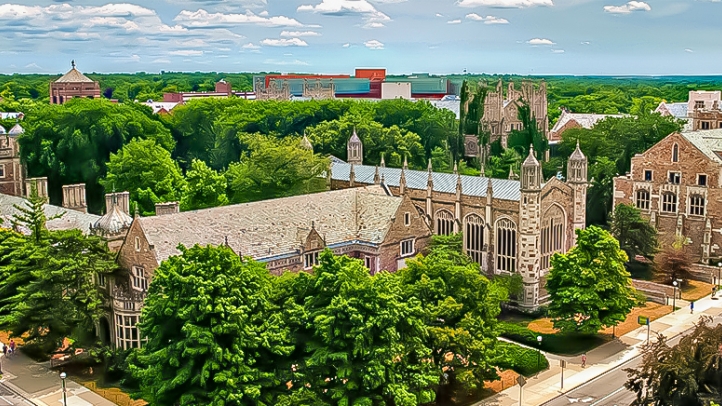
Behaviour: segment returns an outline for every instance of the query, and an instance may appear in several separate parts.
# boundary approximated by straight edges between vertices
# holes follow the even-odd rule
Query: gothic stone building
[[[50,84],[49,99],[51,104],[62,104],[72,98],[78,97],[95,99],[101,97],[100,88],[99,83],[90,79],[77,70],[74,60],[72,62],[72,69],[55,81]]]
[[[632,157],[630,173],[614,179],[614,206],[622,203],[636,205],[659,231],[661,243],[666,247],[679,236],[685,236],[689,244],[685,247],[697,262],[716,264],[722,257],[722,220],[719,216],[722,199],[722,129],[671,134],[645,152]]]
[[[489,275],[519,273],[524,279],[524,293],[519,303],[522,308],[534,309],[548,300],[543,288],[543,278],[549,272],[551,254],[568,251],[575,243],[575,229],[586,227],[587,160],[578,147],[569,159],[567,181],[563,182],[556,178],[543,182],[540,163],[536,160],[532,152],[522,165],[521,180],[494,179],[433,172],[430,163],[427,171],[392,168],[367,166],[359,162],[360,141],[352,137],[348,146],[349,163],[334,162],[328,175],[331,189],[346,189],[377,184],[386,188],[394,195],[409,201],[430,232],[441,236],[463,231],[464,250]]]

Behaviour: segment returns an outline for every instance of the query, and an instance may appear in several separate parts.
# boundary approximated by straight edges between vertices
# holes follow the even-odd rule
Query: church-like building
[[[62,104],[73,98],[87,98],[96,99],[101,97],[100,87],[98,82],[92,80],[76,69],[75,61],[72,61],[72,68],[64,75],[50,84],[49,98],[50,104]]]
[[[435,173],[430,162],[426,171],[410,170],[405,163],[403,168],[387,168],[383,163],[379,166],[363,165],[363,144],[354,132],[347,145],[347,163],[334,162],[328,176],[331,189],[344,189],[378,184],[388,188],[393,195],[409,198],[431,233],[445,235],[460,232],[464,234],[464,250],[488,275],[520,273],[524,282],[524,294],[518,303],[521,308],[532,310],[549,299],[543,288],[543,278],[549,272],[551,256],[557,252],[565,252],[575,244],[575,230],[586,226],[587,160],[578,146],[569,159],[566,182],[553,177],[547,181],[542,178],[542,169],[532,150],[522,165],[520,180],[495,179],[461,175],[457,173]]]

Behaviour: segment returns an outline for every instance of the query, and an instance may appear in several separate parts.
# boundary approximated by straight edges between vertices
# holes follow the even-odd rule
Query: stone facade
[[[663,246],[667,248],[679,235],[687,238],[686,248],[696,262],[717,264],[722,258],[722,220],[718,214],[722,209],[722,155],[722,130],[717,130],[677,133],[669,135],[647,151],[632,158],[630,173],[614,179],[614,206],[623,203],[637,206],[657,229]]]
[[[51,104],[62,104],[73,98],[87,98],[96,99],[101,97],[99,83],[88,78],[77,70],[74,61],[72,61],[72,69],[60,78],[50,84],[49,99]]]
[[[7,131],[0,125],[0,193],[15,196],[24,196],[25,171],[20,159],[20,149],[16,138],[24,132],[21,125],[17,124]]]
[[[570,158],[567,182],[562,182],[555,177],[543,183],[540,163],[530,154],[522,169],[521,181],[475,177],[433,172],[430,163],[427,171],[418,171],[399,168],[376,167],[338,162],[333,163],[327,180],[332,190],[344,189],[379,184],[392,194],[409,200],[430,231],[436,234],[448,234],[462,231],[464,235],[464,250],[489,275],[519,273],[523,278],[525,290],[517,305],[531,311],[545,302],[547,296],[543,289],[543,280],[550,267],[550,257],[555,252],[565,252],[575,244],[574,230],[585,226],[587,175],[587,160],[578,148]]]

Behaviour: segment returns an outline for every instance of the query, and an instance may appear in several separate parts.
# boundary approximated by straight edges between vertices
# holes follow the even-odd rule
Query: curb
[[[3,378],[0,382],[6,389],[30,404],[38,406],[36,405],[38,404],[28,397],[29,395],[22,391],[14,385],[8,381]]]

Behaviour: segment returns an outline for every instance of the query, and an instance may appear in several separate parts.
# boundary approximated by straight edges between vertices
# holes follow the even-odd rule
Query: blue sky
[[[59,73],[67,71],[73,58],[82,72],[224,71],[228,72],[265,71],[336,73],[352,73],[355,67],[386,67],[390,73],[458,73],[463,72],[488,73],[605,75],[722,74],[722,0],[650,0],[644,1],[598,0],[169,0],[110,2],[103,0],[46,1],[26,0],[0,4],[0,73]]]

